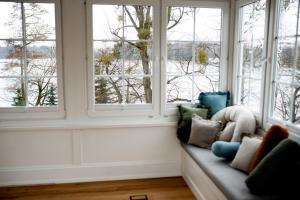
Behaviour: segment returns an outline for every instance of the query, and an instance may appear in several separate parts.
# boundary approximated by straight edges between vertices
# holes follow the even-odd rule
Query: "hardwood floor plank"
[[[7,187],[0,187],[0,199],[11,200],[63,200],[129,200],[129,195],[142,195],[146,194],[149,200],[195,200],[195,198],[182,177],[171,177],[169,178],[139,179],[133,180],[107,181],[93,182],[60,184],[38,185],[29,186]]]

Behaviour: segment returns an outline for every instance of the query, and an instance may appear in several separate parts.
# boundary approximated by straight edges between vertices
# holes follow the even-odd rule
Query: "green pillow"
[[[296,142],[291,140],[287,138],[283,140],[269,153],[262,159],[256,167],[249,175],[245,181],[250,191],[255,194],[273,194],[282,195],[291,194],[298,191],[296,187],[300,186],[299,185],[299,175],[300,173],[299,166],[300,146]]]
[[[210,108],[209,118],[213,116],[216,113],[226,107],[230,105],[230,95],[229,91],[225,92],[201,92],[199,95],[199,101],[202,106],[205,106]]]
[[[240,142],[229,142],[221,141],[217,141],[212,144],[212,148],[211,148],[214,155],[217,155],[215,156],[220,157],[231,160],[232,159],[233,159],[237,152],[240,146]]]
[[[198,108],[190,106],[184,105],[180,105],[178,106],[179,116],[178,124],[177,135],[178,139],[183,142],[186,143],[188,142],[190,136],[192,119],[193,114],[196,114],[204,119],[207,119],[208,109],[202,108]]]

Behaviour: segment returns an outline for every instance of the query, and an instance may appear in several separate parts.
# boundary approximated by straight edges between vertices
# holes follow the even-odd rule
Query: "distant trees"
[[[9,19],[6,24],[8,29],[13,30],[15,34],[10,37],[13,39],[7,39],[6,44],[10,51],[4,57],[10,61],[6,64],[6,70],[11,70],[14,68],[20,69],[20,83],[16,82],[14,88],[7,88],[10,90],[15,90],[15,96],[12,100],[14,106],[24,106],[28,100],[28,105],[33,106],[57,105],[57,101],[51,101],[47,103],[46,99],[53,94],[53,99],[57,98],[55,92],[57,88],[55,76],[56,76],[56,53],[55,42],[46,42],[50,34],[55,35],[54,27],[52,27],[44,20],[49,11],[37,3],[15,3],[13,6],[13,12],[10,14]],[[24,23],[18,23],[21,19]]]
[[[121,8],[116,5],[116,10],[122,10],[115,16],[121,25],[124,21],[124,26],[110,28],[110,32],[117,39],[124,40],[124,45],[121,41],[111,46],[98,49],[95,53],[95,75],[109,75],[106,77],[102,77],[95,80],[95,104],[116,103],[152,103],[152,82],[151,78],[152,68],[152,47],[153,25],[152,6],[127,5]],[[214,65],[219,69],[219,63],[213,63],[209,57],[219,58],[220,43],[216,45],[203,42],[196,46],[195,62],[197,63],[197,68],[194,73],[203,75],[210,79],[205,73],[207,67]],[[183,7],[168,7],[167,18],[168,25],[166,30],[170,30],[180,24],[184,15],[192,15],[192,9]],[[177,56],[176,65],[181,65],[183,71],[188,75],[193,73],[191,65],[193,57],[184,53]],[[122,33],[130,28],[131,34],[135,34],[136,40],[128,40]],[[180,77],[175,76],[166,83],[172,85],[176,88]],[[123,84],[120,76],[123,72],[130,77],[123,80]],[[167,102],[175,102],[180,96],[175,96]],[[215,83],[211,80],[211,87],[215,90]],[[124,62],[124,71],[121,70]],[[186,49],[187,52],[192,50]],[[185,100],[190,102],[190,99]],[[108,27],[112,27],[110,24]],[[109,19],[107,23],[109,24]]]

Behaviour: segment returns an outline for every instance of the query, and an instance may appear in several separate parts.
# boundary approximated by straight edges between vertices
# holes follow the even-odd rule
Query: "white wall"
[[[161,116],[144,117],[138,121],[125,118],[121,119],[109,118],[89,118],[87,114],[86,72],[85,21],[84,5],[83,0],[62,0],[62,27],[64,75],[65,119],[57,120],[0,122],[0,185],[9,185],[66,182],[96,180],[139,178],[171,176],[180,175],[180,146],[175,136],[177,124],[168,122]]]

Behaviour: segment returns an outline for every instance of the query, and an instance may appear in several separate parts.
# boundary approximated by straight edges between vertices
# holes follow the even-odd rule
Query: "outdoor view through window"
[[[169,103],[192,102],[197,101],[199,93],[205,91],[219,91],[220,70],[222,21],[222,9],[218,8],[204,8],[182,7],[169,7],[168,13],[167,38],[167,78],[166,101]]]
[[[54,3],[26,3],[0,2],[0,91],[0,107],[25,106],[31,107],[36,106],[56,106],[58,103],[56,55],[55,13],[55,8]]]
[[[282,0],[278,2],[277,19],[278,23],[277,32],[275,36],[275,47],[273,67],[274,71],[272,84],[273,88],[273,97],[271,113],[271,117],[282,120],[289,121],[296,124],[300,124],[300,33],[299,0],[288,1]]]
[[[154,66],[153,62],[154,52],[152,47],[155,40],[154,33],[154,29],[159,28],[159,24],[153,24],[153,6],[145,5],[93,5],[93,32],[94,84],[95,104],[147,104],[152,103],[153,93],[159,91],[152,91],[153,87],[154,75],[159,76],[159,74],[153,74],[153,69],[157,69],[156,73],[160,73],[159,66]],[[187,7],[167,7],[167,25],[166,30],[161,31],[167,35],[167,80],[165,84],[162,88],[166,88],[166,99],[167,103],[189,102],[196,100],[198,95],[202,91],[217,91],[219,87],[221,43],[222,9],[199,8]]]

